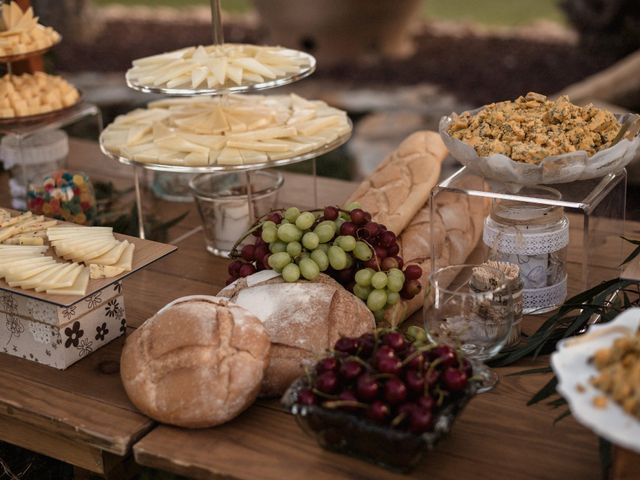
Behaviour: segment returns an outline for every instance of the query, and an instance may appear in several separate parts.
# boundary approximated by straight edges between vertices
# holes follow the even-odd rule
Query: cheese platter
[[[0,289],[18,295],[64,307],[72,305],[121,280],[129,275],[176,250],[175,246],[154,242],[112,232],[111,227],[80,227],[73,224],[33,215],[29,212],[20,215],[17,211],[5,210],[10,217],[0,216],[0,246]],[[43,236],[34,237],[38,242],[23,240],[23,244],[14,244],[11,239],[22,236],[32,225],[39,225],[41,230],[33,233],[45,232]]]

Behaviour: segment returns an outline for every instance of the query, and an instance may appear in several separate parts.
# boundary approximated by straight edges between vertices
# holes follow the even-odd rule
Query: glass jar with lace
[[[495,198],[492,202],[490,215],[486,218],[483,233],[483,240],[489,249],[489,259],[518,265],[523,286],[523,313],[528,314],[538,314],[551,311],[562,304],[567,294],[567,277],[566,264],[569,239],[569,221],[562,207],[545,204],[517,202],[512,200]],[[537,186],[523,188],[534,191],[524,192],[534,198],[545,198],[551,200],[561,200],[561,195],[559,191],[549,187]]]

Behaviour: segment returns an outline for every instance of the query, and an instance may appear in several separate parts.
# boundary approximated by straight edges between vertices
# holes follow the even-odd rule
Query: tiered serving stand
[[[88,117],[94,117],[99,135],[102,130],[102,119],[100,110],[96,105],[83,101],[81,92],[77,104],[55,111],[34,115],[0,119],[0,135],[12,135],[16,137],[19,144],[32,135],[47,130],[53,130],[66,127]],[[8,75],[12,75],[12,63],[46,53],[60,41],[47,48],[16,55],[0,57],[0,63],[5,64]],[[27,185],[27,168],[23,161],[22,166],[23,184]]]
[[[176,166],[170,165],[138,162],[132,159],[110,153],[100,141],[100,146],[103,153],[123,164],[134,167],[134,178],[140,239],[145,237],[142,198],[140,182],[144,170],[189,174],[216,172],[222,173],[237,172],[244,172],[250,223],[255,219],[252,197],[251,184],[251,171],[288,165],[309,160],[312,160],[312,174],[314,178],[314,202],[317,206],[317,181],[316,158],[342,146],[351,137],[351,131],[312,151],[291,157],[263,163],[236,165]],[[221,88],[198,88],[194,89],[176,88],[166,88],[140,84],[132,81],[126,76],[126,82],[129,87],[140,92],[176,96],[221,96],[223,101],[228,94],[245,94],[283,86],[302,79],[312,74],[316,67],[316,62],[314,57],[303,52],[298,52],[309,60],[309,65],[295,73],[284,77],[259,83],[244,84]],[[220,0],[211,0],[212,26],[213,44],[224,44],[224,39],[221,18]]]

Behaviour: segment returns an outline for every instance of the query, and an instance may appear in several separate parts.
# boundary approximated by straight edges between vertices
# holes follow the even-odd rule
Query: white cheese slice
[[[90,277],[90,273],[88,268],[83,268],[72,286],[68,287],[61,288],[47,289],[45,293],[56,295],[56,294],[65,295],[84,295],[86,292]]]
[[[35,287],[39,285],[40,283],[53,277],[68,266],[70,264],[64,263],[57,263],[59,264],[52,265],[46,270],[25,280],[11,281],[8,282],[11,287],[19,286],[21,288],[26,289],[30,289]]]
[[[128,246],[128,242],[124,241],[120,241],[110,250],[104,254],[91,260],[91,264],[112,265],[118,262],[121,256]]]
[[[123,268],[110,265],[100,265],[91,263],[89,266],[90,274],[90,278],[93,279],[111,278],[119,275],[125,272],[125,269]]]
[[[45,271],[51,268],[56,263],[55,260],[51,259],[53,261],[46,264],[31,267],[24,269],[13,270],[9,273],[5,273],[5,280],[8,282],[13,282],[26,279],[36,275],[41,272]]]
[[[81,264],[75,263],[69,263],[67,268],[60,272],[54,277],[48,280],[42,282],[34,288],[36,292],[42,292],[52,288],[60,288],[69,287],[73,285],[76,279],[83,269],[84,268]]]
[[[126,271],[132,271],[133,260],[135,248],[135,244],[127,242],[129,244],[117,263],[112,266],[116,266],[114,267],[122,268]]]

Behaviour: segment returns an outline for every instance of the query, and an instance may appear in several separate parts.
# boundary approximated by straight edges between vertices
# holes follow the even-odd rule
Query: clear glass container
[[[31,182],[38,181],[60,168],[64,168],[69,149],[67,134],[61,130],[49,130],[35,133],[25,138],[18,135],[9,134],[4,137],[0,145],[0,154],[6,170],[11,174],[9,183],[12,197],[12,207],[22,210],[26,208],[26,199],[28,186]]]
[[[520,277],[523,283],[524,314],[543,313],[553,310],[563,303],[567,294],[567,276],[566,265],[569,240],[569,221],[561,206],[522,202],[501,198],[493,199],[490,214],[484,222],[483,241],[489,248],[488,259],[516,264],[520,269]],[[534,186],[523,188],[522,194],[557,201],[562,199],[559,191],[550,187]]]
[[[279,190],[284,182],[283,176],[278,172],[258,171],[250,174],[242,173],[206,173],[200,174],[193,178],[189,184],[200,214],[203,225],[207,250],[215,255],[227,257],[236,242],[247,230],[251,225],[252,217],[257,218],[267,213],[276,207]],[[247,188],[248,178],[251,186],[251,205],[248,198]]]

